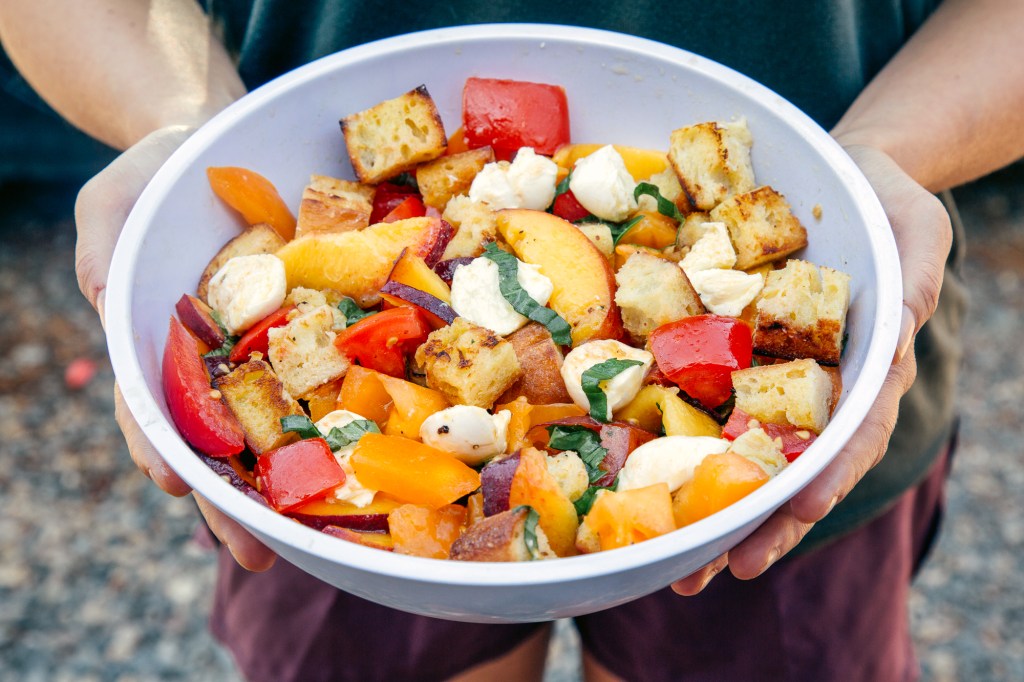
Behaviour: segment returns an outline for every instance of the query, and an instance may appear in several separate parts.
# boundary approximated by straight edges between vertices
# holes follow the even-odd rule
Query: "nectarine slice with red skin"
[[[498,231],[521,261],[540,266],[542,273],[552,281],[554,289],[547,305],[564,318],[571,325],[573,346],[595,339],[620,339],[623,331],[620,313],[614,300],[615,288],[614,274],[606,258],[581,231],[569,222],[546,212],[523,209],[505,209],[497,213],[496,222]]]

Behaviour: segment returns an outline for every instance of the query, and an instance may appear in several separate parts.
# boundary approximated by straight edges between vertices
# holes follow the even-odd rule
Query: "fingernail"
[[[899,338],[894,362],[898,364],[909,352],[914,340],[914,335],[916,328],[916,321],[913,312],[904,304]]]
[[[697,591],[698,593],[704,590],[711,581],[718,573],[720,569],[716,568],[711,568],[707,573],[705,577],[702,581]]]
[[[825,515],[829,514],[832,511],[839,501],[839,496],[837,495],[832,498],[826,511]]]
[[[772,566],[779,559],[781,554],[778,548],[773,548],[769,553],[767,560],[759,572],[758,575],[762,574]]]

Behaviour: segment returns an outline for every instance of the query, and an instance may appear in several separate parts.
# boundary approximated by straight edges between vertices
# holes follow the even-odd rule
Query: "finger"
[[[796,546],[814,525],[800,521],[794,516],[790,504],[785,504],[749,536],[729,552],[729,569],[735,577],[742,580],[752,579],[760,575],[783,556]]]
[[[77,198],[75,212],[78,237],[76,245],[76,270],[80,289],[103,319],[103,295],[115,244],[126,219],[141,192],[160,166],[190,133],[191,129],[184,126],[175,126],[156,131],[122,154],[83,187]]]
[[[900,400],[916,378],[916,358],[912,351],[897,364],[891,367],[875,402],[858,429],[830,465],[789,502],[794,515],[799,520],[806,523],[814,523],[828,514],[884,455],[896,422]]]
[[[239,565],[250,571],[261,572],[270,568],[276,560],[276,554],[238,523],[218,510],[208,500],[193,491],[193,496],[201,512],[214,535],[226,546]]]
[[[672,590],[678,594],[685,596],[694,596],[702,591],[718,573],[720,573],[729,563],[729,559],[728,554],[722,554],[713,561],[698,570],[690,575],[672,584]]]
[[[846,149],[864,172],[881,201],[891,225],[901,261],[904,307],[895,361],[902,359],[910,351],[914,336],[935,311],[942,284],[946,260],[952,246],[952,228],[950,218],[942,202],[911,179],[890,157],[875,149],[853,146]]]
[[[114,386],[115,400],[115,418],[124,435],[133,461],[154,483],[164,491],[175,496],[182,496],[188,493],[191,489],[166,463],[153,447],[144,434],[132,415],[116,382]]]

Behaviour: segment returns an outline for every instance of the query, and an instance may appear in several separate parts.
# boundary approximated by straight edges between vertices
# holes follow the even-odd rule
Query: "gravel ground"
[[[166,497],[135,471],[112,418],[111,373],[99,324],[77,289],[73,272],[74,229],[69,217],[73,191],[68,187],[0,186],[0,509],[0,680],[236,680],[230,657],[213,642],[205,627],[215,559],[190,540],[196,519],[190,500]],[[1018,167],[959,191],[972,242],[966,275],[974,297],[967,330],[969,354],[962,384],[963,438],[949,490],[949,518],[936,551],[919,580],[909,606],[926,680],[1024,680],[1024,575],[1018,569],[1024,543],[1024,466],[1017,443],[1024,414],[1024,360],[1016,345],[1024,334],[1024,192],[1024,168]],[[573,637],[563,626],[548,680],[577,680]],[[72,384],[95,365],[96,375],[81,388],[70,387],[65,373],[74,362]]]

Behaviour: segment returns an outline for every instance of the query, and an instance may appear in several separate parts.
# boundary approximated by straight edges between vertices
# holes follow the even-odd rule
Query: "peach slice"
[[[573,346],[594,339],[619,339],[622,334],[622,324],[619,310],[614,301],[615,283],[614,274],[606,258],[580,230],[567,221],[546,212],[523,209],[506,209],[497,213],[497,230],[522,261],[540,266],[542,273],[552,280],[554,289],[548,304],[571,325]]]
[[[379,291],[386,282],[395,262],[407,247],[415,256],[429,253],[445,230],[439,218],[421,217],[389,223],[380,223],[362,230],[337,233],[315,233],[294,239],[276,252],[285,264],[289,289],[299,286],[316,289],[333,289],[356,300],[361,307],[367,307],[380,301]]]
[[[524,448],[520,453],[519,464],[512,479],[509,495],[509,507],[514,508],[520,505],[529,505],[539,514],[539,525],[546,535],[553,551],[560,557],[576,555],[575,538],[578,527],[578,517],[574,506],[547,469],[546,454],[533,448]]]

